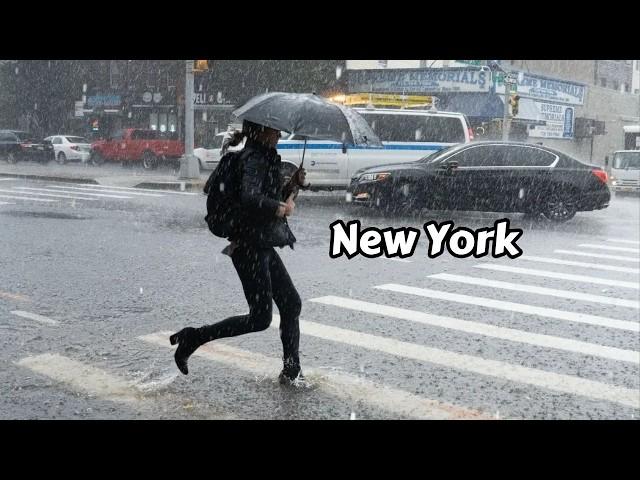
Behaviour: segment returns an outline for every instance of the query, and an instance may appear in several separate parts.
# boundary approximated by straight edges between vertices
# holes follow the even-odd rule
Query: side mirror
[[[446,163],[446,169],[449,170],[453,170],[457,169],[459,165],[457,161],[455,160],[448,160]]]
[[[609,156],[605,156],[604,163],[605,166],[608,166],[609,164]]]
[[[342,146],[342,153],[345,154],[347,153],[347,147],[346,143],[343,143]]]

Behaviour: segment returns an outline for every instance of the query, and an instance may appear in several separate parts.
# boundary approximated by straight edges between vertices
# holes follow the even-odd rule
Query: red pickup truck
[[[90,160],[95,166],[107,161],[120,162],[124,165],[140,161],[145,169],[155,169],[159,162],[178,163],[180,158],[184,153],[184,143],[178,140],[176,135],[163,133],[153,130],[129,128],[116,133],[113,137],[92,143],[91,148]]]

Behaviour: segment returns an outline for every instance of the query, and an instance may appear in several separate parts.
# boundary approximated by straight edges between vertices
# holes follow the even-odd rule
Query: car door
[[[4,159],[11,150],[13,145],[15,145],[16,141],[15,136],[10,132],[0,132],[0,156]]]
[[[311,139],[307,140],[306,149],[304,139],[295,135],[289,139],[279,142],[277,148],[283,161],[297,165],[301,164],[304,151],[304,167],[307,172],[307,181],[318,186],[347,186],[349,182],[348,165],[348,155],[349,147],[345,150],[342,144],[337,142]]]
[[[63,143],[63,138],[58,136],[53,136],[55,137],[50,137],[51,142],[54,148],[54,152],[56,157],[57,158],[60,152],[63,151],[67,157],[69,156],[67,151],[65,151]]]
[[[509,165],[511,173],[509,177],[509,183],[504,186],[505,195],[503,208],[508,208],[512,211],[526,211],[538,202],[540,196],[545,190],[549,183],[550,177],[553,173],[553,168],[560,158],[554,153],[535,146],[523,146],[509,146],[506,160]]]
[[[491,164],[501,163],[504,154],[503,149],[498,148],[493,144],[483,144],[479,145],[472,145],[452,155],[443,161],[444,163],[451,162],[457,162],[457,167],[444,170],[448,172],[442,176],[450,196],[448,202],[452,209],[459,210],[487,210],[491,202],[491,197],[496,194]]]

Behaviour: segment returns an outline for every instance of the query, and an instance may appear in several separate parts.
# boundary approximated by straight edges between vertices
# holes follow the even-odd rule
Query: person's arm
[[[243,168],[242,186],[240,199],[243,207],[247,209],[250,214],[263,216],[265,217],[276,216],[282,203],[276,200],[267,197],[261,193],[262,186],[266,173],[266,166],[263,160],[259,154],[254,153],[245,158]]]

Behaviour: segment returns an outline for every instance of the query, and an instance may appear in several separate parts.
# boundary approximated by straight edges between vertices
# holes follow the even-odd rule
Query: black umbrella
[[[238,108],[232,113],[239,119],[246,120],[275,129],[285,131],[303,137],[305,141],[302,160],[304,163],[304,154],[306,150],[306,142],[308,138],[335,141],[353,145],[364,145],[372,147],[382,147],[382,144],[364,118],[352,109],[331,102],[314,94],[306,94],[275,92],[271,92],[254,97]]]

